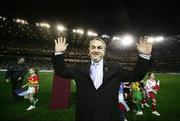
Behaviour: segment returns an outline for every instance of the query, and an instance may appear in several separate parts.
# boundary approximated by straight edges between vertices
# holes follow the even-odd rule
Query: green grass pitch
[[[0,119],[3,120],[30,120],[34,121],[39,120],[57,121],[55,120],[62,121],[74,121],[75,117],[75,86],[72,82],[71,85],[71,94],[69,106],[67,109],[63,109],[55,110],[56,111],[49,110],[49,105],[51,96],[51,92],[53,73],[39,73],[40,79],[40,88],[38,96],[39,100],[37,104],[36,109],[30,111],[26,111],[26,109],[29,105],[29,101],[27,100],[23,100],[17,104],[13,104],[11,101],[10,84],[5,82],[4,76],[5,72],[0,72]],[[151,114],[151,108],[147,108],[143,109],[144,114],[141,116],[135,116],[133,112],[129,111],[126,115],[127,120],[130,121],[179,121],[180,119],[180,74],[157,73],[156,73],[155,75],[157,80],[161,80],[161,88],[157,96],[157,108],[161,115],[160,117],[155,116]],[[26,81],[27,76],[24,81],[24,84]]]

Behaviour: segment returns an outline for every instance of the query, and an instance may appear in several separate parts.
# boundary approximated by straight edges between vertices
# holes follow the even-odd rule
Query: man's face
[[[106,48],[104,43],[99,40],[92,40],[89,47],[89,55],[92,61],[97,62],[98,62],[104,57],[105,53],[105,48]]]

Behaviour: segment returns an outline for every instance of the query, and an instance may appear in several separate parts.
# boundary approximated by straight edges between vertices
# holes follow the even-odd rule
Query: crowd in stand
[[[23,56],[28,57],[27,61],[29,61],[30,67],[32,62],[41,69],[52,69],[51,58],[54,51],[54,40],[57,36],[49,29],[38,27],[34,25],[30,24],[26,25],[22,25],[18,23],[13,22],[9,19],[3,20],[0,19],[0,58],[1,56],[0,64],[0,68],[6,68],[7,65],[15,63],[13,61],[19,56]],[[153,65],[153,69],[157,71],[166,72],[180,72],[179,65],[180,67],[180,60],[178,52],[180,51],[179,44],[180,46],[180,35],[176,35],[172,36],[167,36],[164,42],[158,43],[155,44],[153,50],[153,58],[155,58],[155,61]],[[87,37],[78,36],[77,34],[76,37],[73,33],[69,32],[70,33],[66,34],[69,45],[68,50],[65,54],[67,63],[87,62],[89,58],[87,55],[88,50],[87,48],[87,44],[89,40]],[[107,61],[114,62],[118,62],[126,67],[131,69],[134,65],[137,59],[137,55],[135,50],[135,46],[127,48],[116,48],[112,46],[112,41],[109,39],[107,39],[107,52],[105,58]]]

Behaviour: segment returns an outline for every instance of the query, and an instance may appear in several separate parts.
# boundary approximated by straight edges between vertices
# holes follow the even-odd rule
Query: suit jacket
[[[87,63],[83,63],[70,68],[66,68],[64,61],[64,56],[63,54],[61,55],[57,55],[53,57],[53,64],[55,71],[55,72],[58,76],[75,79],[76,83],[77,92],[76,95],[76,120],[81,121],[83,121],[88,120],[86,121],[92,120],[96,121],[97,120],[113,120],[115,121],[120,120],[120,114],[118,108],[118,92],[121,80],[122,81],[139,81],[144,77],[148,70],[150,66],[152,61],[147,60],[140,57],[139,57],[136,65],[133,71],[126,70],[122,68],[116,64],[109,64],[106,62],[104,62],[103,71],[103,75],[104,75],[102,84],[97,90],[94,86],[93,82],[90,77],[90,68],[91,62]]]

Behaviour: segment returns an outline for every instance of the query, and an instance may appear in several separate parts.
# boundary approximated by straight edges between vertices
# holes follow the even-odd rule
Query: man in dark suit
[[[25,63],[25,60],[22,56],[20,59],[19,57],[17,64],[13,66],[11,66],[8,68],[5,76],[6,82],[9,82],[9,80],[11,85],[11,89],[13,100],[13,102],[15,102],[19,101],[20,97],[15,93],[15,90],[21,88],[22,86],[23,80],[25,76],[28,71],[28,70],[24,63]]]
[[[68,44],[66,42],[66,38],[61,38],[55,41],[55,55],[53,58],[53,63],[55,72],[58,76],[75,79],[77,88],[76,105],[76,120],[80,121],[91,120],[93,121],[106,120],[108,121],[113,120],[115,121],[120,120],[120,115],[118,109],[118,96],[119,86],[121,81],[139,81],[144,77],[148,70],[151,65],[151,61],[150,56],[151,56],[152,44],[147,41],[149,37],[140,38],[140,42],[136,44],[139,55],[137,63],[133,71],[126,70],[122,68],[117,64],[110,64],[106,62],[103,58],[105,54],[106,46],[105,42],[101,39],[97,38],[91,40],[89,45],[89,49],[90,63],[83,63],[79,65],[70,68],[66,68],[64,60],[64,53],[67,48]]]

